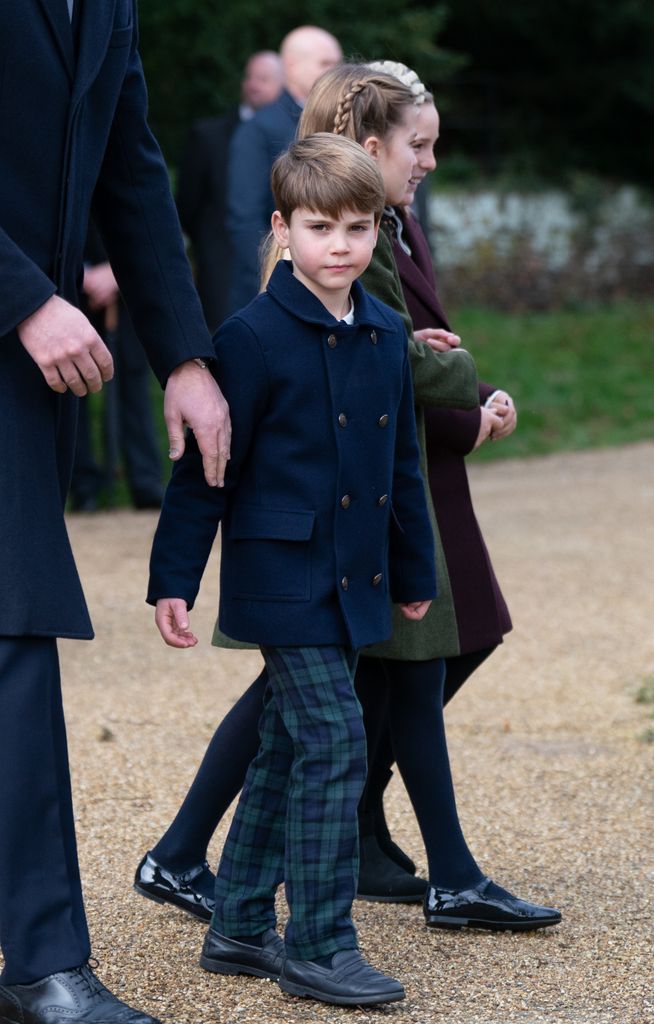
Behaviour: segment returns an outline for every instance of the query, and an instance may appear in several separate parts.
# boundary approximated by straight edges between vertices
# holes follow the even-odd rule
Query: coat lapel
[[[75,73],[75,57],[72,31],[69,19],[66,0],[37,0],[51,29],[61,57],[72,83]]]
[[[73,103],[82,96],[96,76],[107,50],[114,19],[116,0],[82,0],[79,42],[73,92]],[[65,0],[60,1],[65,8]]]

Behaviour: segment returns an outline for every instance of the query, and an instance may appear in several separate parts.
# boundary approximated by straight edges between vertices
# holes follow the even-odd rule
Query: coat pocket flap
[[[234,509],[229,538],[234,540],[257,539],[296,541],[308,541],[312,535],[316,513],[312,510],[300,511],[266,509],[252,506],[242,506]]]

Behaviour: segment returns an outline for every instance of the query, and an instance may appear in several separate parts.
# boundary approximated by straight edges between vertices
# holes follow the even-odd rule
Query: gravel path
[[[276,1024],[280,1022],[396,1022],[400,1024],[643,1024],[654,1021],[652,929],[654,745],[642,741],[652,710],[634,700],[638,688],[654,675],[654,444],[473,467],[472,482],[479,515],[514,617],[515,631],[447,710],[450,747],[461,817],[469,843],[486,873],[521,896],[561,907],[565,920],[560,927],[526,935],[430,932],[424,927],[420,908],[356,904],[362,947],[376,966],[395,974],[406,984],[407,1001],[384,1010],[342,1010],[284,996],[271,981],[209,977],[196,964],[204,928],[176,911],[149,903],[131,892],[131,877],[141,854],[154,842],[174,812],[215,725],[259,668],[257,653],[217,652],[208,645],[217,595],[215,564],[192,622],[204,641],[194,652],[173,652],[160,643],[143,598],[148,550],[155,516],[126,512],[70,518],[70,530],[99,638],[92,644],[65,642],[61,645],[83,874],[95,951],[104,981],[134,1002],[175,1024]],[[424,869],[424,853],[402,784],[394,779],[387,804],[393,832]],[[225,832],[222,826],[210,853],[215,864]]]

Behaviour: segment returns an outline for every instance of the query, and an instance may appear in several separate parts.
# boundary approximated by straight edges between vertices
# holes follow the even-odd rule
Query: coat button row
[[[378,573],[370,581],[372,586],[377,586],[381,583],[383,579],[383,573]],[[349,578],[345,575],[341,580],[341,586],[344,591],[347,591],[349,588]]]
[[[383,414],[378,420],[378,426],[381,428],[385,428],[389,421],[389,414]],[[342,412],[338,417],[338,422],[341,427],[344,428],[348,425],[348,419],[346,414]]]

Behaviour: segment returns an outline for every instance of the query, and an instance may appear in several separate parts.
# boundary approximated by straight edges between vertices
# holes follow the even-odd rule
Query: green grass
[[[617,445],[654,437],[654,305],[625,302],[612,307],[525,314],[509,314],[483,309],[462,309],[450,316],[453,324],[477,362],[480,378],[510,392],[518,408],[518,429],[499,444],[484,444],[475,457],[489,459],[535,455],[558,451]]]

